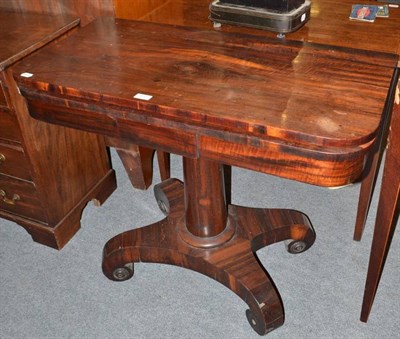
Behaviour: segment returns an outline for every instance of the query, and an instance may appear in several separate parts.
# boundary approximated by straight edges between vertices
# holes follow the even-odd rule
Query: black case
[[[222,4],[230,5],[228,4],[234,5],[250,7],[254,7],[272,10],[283,12],[289,12],[300,7],[304,4],[305,0],[218,0]]]
[[[258,7],[252,7],[228,3],[227,1],[215,0],[210,5],[210,20],[217,24],[226,23],[250,27],[283,33],[293,32],[301,27],[309,20],[310,16],[311,2],[307,0],[297,8],[290,11],[282,11]],[[248,0],[229,0],[230,2],[235,1],[246,3],[261,3],[266,1],[256,0],[252,1]]]

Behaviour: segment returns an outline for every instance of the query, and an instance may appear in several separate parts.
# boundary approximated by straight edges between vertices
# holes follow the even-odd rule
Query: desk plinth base
[[[284,310],[279,294],[268,274],[257,258],[255,251],[265,246],[284,240],[289,240],[288,250],[292,253],[299,253],[308,249],[314,243],[315,235],[307,217],[303,213],[292,210],[250,208],[233,205],[228,206],[228,229],[233,229],[234,233],[227,231],[227,237],[221,237],[220,244],[209,247],[194,247],[182,239],[182,233],[185,228],[184,184],[176,179],[169,179],[155,187],[155,194],[160,207],[167,216],[162,220],[151,225],[119,234],[106,243],[103,254],[103,272],[109,279],[117,281],[127,280],[133,276],[133,262],[150,262],[176,265],[202,273],[218,281],[233,291],[248,304],[249,308],[246,313],[249,323],[258,334],[263,335],[282,325],[284,321]]]

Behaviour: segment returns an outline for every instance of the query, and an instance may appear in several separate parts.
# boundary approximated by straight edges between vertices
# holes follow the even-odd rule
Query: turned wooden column
[[[182,239],[191,245],[197,247],[212,247],[217,246],[227,241],[233,236],[234,230],[228,222],[228,212],[225,193],[224,170],[223,165],[216,162],[200,159],[184,158],[183,163],[184,180],[185,224],[180,233]]]

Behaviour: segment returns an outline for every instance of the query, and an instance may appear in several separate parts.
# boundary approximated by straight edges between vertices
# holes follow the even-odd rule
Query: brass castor
[[[293,240],[289,239],[289,240],[285,242],[286,247],[288,252],[292,254],[298,254],[303,252],[307,250],[310,246],[305,242],[301,240]]]
[[[116,268],[113,272],[113,276],[115,280],[120,281],[124,281],[129,279],[133,276],[134,272],[133,263],[129,263],[121,267]]]

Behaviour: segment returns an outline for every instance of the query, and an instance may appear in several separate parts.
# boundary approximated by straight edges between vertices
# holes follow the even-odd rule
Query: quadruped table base
[[[249,308],[246,313],[248,321],[258,334],[263,335],[282,325],[284,321],[284,313],[281,299],[273,282],[255,254],[258,249],[286,239],[289,253],[305,252],[315,241],[315,233],[306,215],[296,210],[252,208],[226,204],[221,213],[213,213],[225,204],[225,194],[223,172],[223,166],[213,162],[196,159],[184,159],[185,184],[177,179],[169,179],[155,186],[155,196],[162,211],[166,214],[166,218],[151,225],[121,233],[108,241],[104,248],[103,257],[103,272],[109,279],[117,281],[127,280],[133,276],[135,262],[148,262],[170,264],[193,270],[204,274],[228,287],[247,303]],[[213,235],[215,224],[204,227],[208,222],[213,221],[217,224],[222,220],[225,224],[222,231]],[[203,206],[209,212],[202,215]],[[209,189],[213,189],[213,194],[209,194]]]

